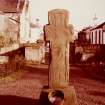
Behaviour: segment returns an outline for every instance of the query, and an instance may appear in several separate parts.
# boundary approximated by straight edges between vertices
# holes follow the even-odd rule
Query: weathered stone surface
[[[49,17],[49,25],[46,25],[45,28],[45,36],[47,41],[50,41],[51,55],[51,61],[49,73],[49,87],[52,88],[56,88],[67,87],[69,84],[69,43],[72,39],[72,35],[74,34],[73,31],[73,26],[68,24],[69,16],[69,12],[66,10],[60,9],[56,9],[51,11],[50,11],[48,15]]]
[[[59,88],[60,91],[62,91],[64,93],[64,99],[63,102],[60,105],[77,105],[77,100],[76,100],[76,93],[75,93],[75,90],[73,86],[70,86],[66,88]],[[50,103],[49,99],[48,99],[48,96],[50,92],[54,91],[53,89],[43,88],[42,92],[41,91],[40,100],[39,100],[40,105],[53,105],[53,104]],[[55,90],[58,90],[58,88],[55,88]],[[55,105],[55,104],[54,105]]]

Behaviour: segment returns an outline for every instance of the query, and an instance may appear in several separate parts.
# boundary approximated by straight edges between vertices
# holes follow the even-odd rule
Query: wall
[[[43,51],[43,47],[38,45],[34,45],[36,46],[26,46],[25,49],[25,57],[29,64],[30,63],[41,63],[43,59],[43,53],[44,55]]]

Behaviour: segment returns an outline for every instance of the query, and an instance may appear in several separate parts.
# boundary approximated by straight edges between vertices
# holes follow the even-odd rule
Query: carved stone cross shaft
[[[72,25],[68,24],[69,22],[69,12],[67,10],[59,9],[54,9],[56,10],[49,11],[48,15],[49,23],[48,25],[45,25],[45,36],[47,41],[50,41],[51,55],[51,62],[49,72],[49,87],[52,88],[63,88],[68,86],[69,84],[69,43],[71,42],[72,38],[72,36],[74,33]]]

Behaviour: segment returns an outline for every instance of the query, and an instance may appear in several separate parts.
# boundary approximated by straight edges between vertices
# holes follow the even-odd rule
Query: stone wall
[[[25,48],[25,59],[26,59],[28,63],[42,63],[43,57],[44,56],[43,53],[44,55],[43,50],[43,46],[41,46],[38,44],[33,44],[35,45],[29,44],[31,45],[27,45]]]

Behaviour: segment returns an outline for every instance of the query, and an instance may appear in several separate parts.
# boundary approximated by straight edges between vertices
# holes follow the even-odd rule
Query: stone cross
[[[72,25],[68,24],[69,22],[69,12],[67,10],[61,9],[56,9],[49,11],[48,16],[49,24],[47,25],[45,25],[45,36],[46,40],[50,42],[51,54],[51,62],[49,70],[49,88],[64,88],[68,86],[69,84],[69,43],[70,43],[72,39],[72,35],[74,34],[73,27]]]

